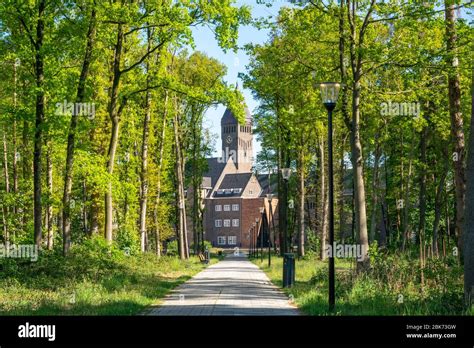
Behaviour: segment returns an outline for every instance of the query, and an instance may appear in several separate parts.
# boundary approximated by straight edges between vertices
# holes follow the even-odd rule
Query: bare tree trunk
[[[354,175],[354,187],[356,223],[356,227],[359,238],[359,243],[365,252],[358,262],[358,266],[362,269],[364,269],[368,266],[369,260],[367,253],[368,249],[367,221],[366,206],[363,167],[362,147],[360,139],[360,110],[359,106],[360,98],[360,84],[358,74],[356,74],[356,78],[353,87],[353,105],[352,109],[353,113],[352,125],[353,129],[352,134],[352,160]]]
[[[445,183],[447,172],[447,170],[443,170],[443,172],[441,175],[438,187],[437,188],[435,200],[435,217],[433,225],[433,233],[432,250],[435,257],[439,257],[438,242],[438,235],[442,209],[443,204],[442,203],[442,199],[444,191]]]
[[[448,82],[449,109],[451,121],[451,134],[456,155],[456,159],[454,162],[455,184],[456,206],[456,221],[455,225],[458,242],[459,254],[462,258],[463,244],[463,226],[464,220],[465,188],[466,183],[464,169],[464,159],[465,155],[464,150],[465,145],[463,123],[463,119],[461,111],[461,103],[460,80],[458,70],[457,43],[457,37],[455,19],[455,0],[445,0],[445,15],[447,44]]]
[[[183,161],[182,155],[180,138],[179,133],[180,129],[177,104],[176,97],[175,98],[175,109],[173,123],[176,157],[176,161],[175,165],[177,185],[177,191],[178,219],[178,237],[180,258],[184,259],[188,258],[187,241],[185,200],[184,193]]]
[[[377,224],[377,212],[379,211],[379,207],[378,203],[379,199],[379,165],[381,153],[381,148],[379,138],[381,137],[377,131],[375,138],[375,146],[373,170],[372,185],[372,200],[371,223],[370,228],[369,241],[371,242],[375,240],[375,235]]]
[[[18,192],[18,174],[17,141],[16,137],[17,135],[17,119],[16,121],[17,113],[17,108],[16,110],[17,104],[17,62],[15,61],[13,68],[14,89],[13,98],[14,112],[15,112],[13,120],[12,150],[13,158],[12,164],[13,174],[13,191],[16,195]],[[18,211],[16,203],[13,208],[13,212],[16,217]]]
[[[154,215],[155,223],[155,247],[157,256],[160,257],[161,255],[160,231],[160,227],[158,219],[158,211],[160,203],[161,193],[161,176],[163,160],[165,139],[166,135],[166,124],[168,116],[168,91],[165,91],[164,106],[164,110],[163,114],[162,125],[159,149],[159,154],[157,168],[157,192],[155,204],[155,211]]]
[[[406,177],[406,183],[404,199],[402,200],[403,208],[403,239],[402,250],[405,250],[407,242],[410,236],[409,235],[411,232],[411,227],[409,219],[409,214],[411,205],[410,204],[410,197],[411,187],[410,183],[411,183],[413,157],[414,147],[412,143],[410,154],[409,153],[408,173]]]
[[[142,252],[146,252],[146,220],[147,210],[148,188],[148,145],[151,110],[151,91],[147,90],[146,94],[145,115],[143,126],[142,143],[141,155],[142,159],[140,178],[141,180],[139,225],[141,250]],[[147,78],[146,85],[148,89],[149,87],[150,80],[149,75],[150,65],[148,61],[146,69],[147,73]],[[150,32],[149,28],[147,32],[148,36],[148,53],[150,49]]]
[[[465,301],[468,308],[471,307],[474,300],[474,181],[470,179],[467,183],[466,198],[466,215],[464,223],[465,232],[464,239],[464,285]],[[474,177],[474,134],[471,133],[468,146],[467,171],[467,177]],[[474,129],[474,69],[472,70],[471,91],[471,114],[470,129]]]
[[[5,188],[5,193],[9,195],[10,189],[9,178],[8,161],[7,142],[5,128],[3,131],[3,160]],[[10,243],[9,225],[8,221],[9,217],[8,216],[9,210],[5,202],[2,206],[3,215],[3,219],[4,239],[5,243]]]
[[[345,237],[344,228],[345,220],[344,203],[344,179],[346,170],[344,158],[344,151],[347,138],[347,134],[342,135],[342,143],[341,145],[339,171],[340,169],[339,178],[339,195],[338,199],[339,219],[339,238],[342,244],[344,244]]]
[[[44,14],[46,6],[46,0],[40,0],[38,4],[38,17],[36,27],[35,54],[35,67],[36,89],[36,110],[35,123],[34,146],[33,172],[34,178],[34,189],[34,239],[37,247],[41,249],[42,235],[42,190],[41,185],[42,167],[41,163],[42,157],[43,133],[43,128],[45,112],[44,70],[43,50],[44,28]]]
[[[426,218],[426,194],[427,196],[426,179],[427,161],[426,154],[428,131],[428,127],[424,126],[422,130],[420,140],[420,175],[419,182],[420,186],[419,197],[419,223],[418,230],[420,249],[420,253],[419,257],[420,261],[421,278],[421,282],[422,288],[424,285],[424,276],[425,254],[425,246],[424,248],[425,240]],[[426,115],[425,118],[429,118]]]
[[[118,105],[119,91],[121,73],[120,69],[123,46],[123,40],[124,36],[123,31],[123,24],[119,23],[117,30],[117,36],[114,55],[113,72],[113,78],[110,103],[109,106],[109,116],[112,123],[111,128],[111,133],[108,151],[108,155],[107,170],[110,176],[113,174],[116,152],[118,144],[119,130],[119,109]],[[113,238],[113,213],[112,190],[112,183],[109,178],[107,190],[105,197],[105,228],[104,232],[106,241],[111,245]]]
[[[327,234],[328,220],[328,198],[326,184],[325,168],[324,143],[322,136],[319,143],[320,167],[320,194],[321,216],[320,222],[321,230],[321,260],[325,260],[328,255],[326,253],[326,248],[328,233]]]
[[[364,255],[358,259],[358,270],[365,270],[369,265],[370,260],[368,257],[368,236],[367,225],[366,202],[366,196],[364,182],[362,148],[360,136],[360,96],[362,71],[363,57],[363,52],[362,47],[367,27],[369,23],[369,19],[375,4],[375,0],[371,0],[365,17],[358,33],[356,32],[357,18],[357,2],[348,0],[347,5],[349,25],[351,29],[350,42],[350,54],[353,79],[352,88],[352,110],[351,139],[352,161],[354,175],[355,217],[357,230],[359,238],[359,243],[364,251]]]
[[[305,147],[301,146],[299,152],[299,158],[298,165],[299,163],[298,174],[299,193],[298,216],[298,256],[303,257],[305,256],[305,194],[305,173],[304,148]],[[302,139],[304,144],[304,137],[303,139]]]
[[[45,227],[47,234],[47,246],[48,250],[53,250],[53,238],[54,240],[53,231],[53,207],[51,203],[52,202],[53,188],[53,175],[52,152],[52,145],[50,141],[48,141],[47,146],[47,155],[46,159],[47,173],[46,182],[47,180],[48,197],[45,220]]]
[[[73,168],[74,162],[75,140],[78,118],[77,112],[73,112],[70,123],[68,137],[66,161],[66,167],[64,177],[64,187],[62,200],[63,204],[62,220],[63,224],[63,254],[68,255],[71,245],[71,225],[70,210],[72,183]],[[92,5],[91,15],[89,25],[86,41],[86,46],[84,58],[82,65],[81,74],[78,83],[76,98],[76,103],[82,103],[85,99],[86,83],[92,58],[92,53],[96,32],[96,13],[94,5]]]

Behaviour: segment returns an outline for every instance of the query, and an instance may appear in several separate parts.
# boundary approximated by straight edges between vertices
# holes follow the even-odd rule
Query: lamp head
[[[282,168],[281,170],[282,176],[285,181],[289,180],[289,179],[291,175],[291,168]]]
[[[320,83],[320,89],[321,93],[322,101],[324,105],[328,111],[332,111],[335,108],[337,101],[341,84],[336,82],[323,82],[325,83]]]

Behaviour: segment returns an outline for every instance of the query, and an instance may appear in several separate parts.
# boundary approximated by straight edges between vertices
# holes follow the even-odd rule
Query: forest
[[[336,279],[343,314],[472,314],[470,307],[474,293],[474,181],[474,137],[469,136],[474,122],[474,26],[473,1],[292,0],[280,8],[277,18],[253,17],[252,6],[272,6],[272,1],[259,1],[251,5],[231,0],[37,0],[31,1],[3,0],[0,5],[0,103],[1,175],[0,179],[1,237],[2,244],[35,244],[41,252],[37,263],[0,258],[0,314],[30,314],[33,306],[40,313],[73,313],[120,314],[136,313],[203,268],[196,256],[206,248],[200,192],[203,174],[217,141],[204,122],[207,110],[225,104],[242,123],[245,117],[243,92],[226,81],[227,67],[217,59],[194,49],[193,27],[209,26],[223,52],[244,50],[251,61],[238,76],[260,105],[253,112],[253,128],[262,148],[255,158],[254,173],[269,173],[278,191],[279,224],[273,232],[280,245],[271,268],[257,258],[250,259],[264,270],[275,284],[280,285],[281,255],[290,250],[297,251],[297,285],[287,292],[308,315],[327,314],[325,298],[329,211],[333,207],[336,242],[358,245],[367,251],[361,258],[336,260]],[[333,146],[335,206],[329,207],[329,183],[327,114],[321,100],[319,84],[327,80],[342,83],[334,116]],[[246,25],[271,32],[264,44],[238,45],[239,29]],[[136,301],[132,306],[106,304],[109,296]],[[284,183],[281,168],[293,169],[288,184]]]

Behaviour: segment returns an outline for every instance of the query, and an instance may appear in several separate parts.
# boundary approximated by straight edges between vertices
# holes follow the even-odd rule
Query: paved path
[[[298,310],[289,303],[287,296],[271,283],[265,273],[247,259],[244,255],[240,256],[231,255],[222,261],[210,266],[177,288],[164,299],[163,303],[150,311],[148,315],[188,316],[201,315],[243,315],[256,316],[271,315],[282,316],[299,314]]]

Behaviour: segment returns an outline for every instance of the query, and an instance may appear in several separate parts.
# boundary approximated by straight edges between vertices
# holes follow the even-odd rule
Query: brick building
[[[265,175],[257,177],[252,171],[253,163],[253,145],[252,120],[249,110],[245,108],[246,115],[245,124],[239,124],[230,110],[226,110],[221,120],[222,157],[216,158],[208,158],[208,171],[204,174],[202,182],[203,211],[204,238],[212,243],[212,245],[224,248],[248,248],[252,238],[260,243],[268,246],[268,226],[276,226],[277,198],[272,199],[272,207],[271,212],[266,194],[269,190]],[[262,214],[260,208],[264,208]],[[270,239],[273,241],[273,234]]]

